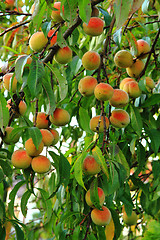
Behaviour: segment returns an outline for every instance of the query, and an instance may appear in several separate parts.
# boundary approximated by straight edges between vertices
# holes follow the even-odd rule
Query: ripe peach
[[[124,78],[120,83],[119,88],[123,90],[123,88],[125,84],[126,83],[131,81],[135,81],[135,79],[131,78]]]
[[[15,166],[17,168],[25,169],[29,167],[31,163],[32,159],[27,153],[26,150],[22,149],[18,149],[20,150],[15,150],[17,151],[13,152],[11,159],[13,166]]]
[[[130,123],[130,119],[129,115],[125,110],[121,109],[114,109],[111,113],[110,120],[111,124],[115,127],[120,128],[124,128]]]
[[[29,41],[29,45],[32,50],[38,52],[42,51],[45,46],[46,45],[48,41],[47,37],[45,37],[44,33],[39,31],[39,32],[34,33],[31,37]]]
[[[46,157],[42,155],[40,155],[38,156],[33,158],[31,163],[32,169],[35,171],[33,172],[40,173],[45,173],[49,171],[50,167],[51,164],[49,159]]]
[[[137,40],[137,51],[138,49],[136,57],[140,58],[138,59],[143,59],[147,57],[148,54],[147,54],[150,50],[151,49],[149,45],[145,40],[141,39],[139,40]]]
[[[20,136],[21,135],[17,133],[12,139],[11,136],[10,136],[12,132],[14,129],[15,128],[8,126],[10,127],[6,127],[5,130],[5,134],[3,138],[3,141],[7,144],[9,145],[14,144],[17,142],[18,142]]]
[[[124,68],[131,67],[133,63],[133,57],[131,53],[129,51],[125,50],[121,50],[117,52],[114,57],[114,61],[117,66],[121,68]]]
[[[37,156],[42,152],[44,145],[43,141],[42,140],[37,150],[33,142],[32,138],[29,138],[25,143],[25,148],[28,155],[33,157],[36,156]]]
[[[109,224],[107,225],[106,225],[105,229],[105,233],[106,239],[104,240],[113,240],[115,235],[115,225],[112,217],[111,216],[111,220]]]
[[[88,97],[94,94],[94,90],[97,84],[98,84],[96,79],[93,77],[91,76],[87,76],[83,78],[79,81],[78,88],[79,91],[83,96]]]
[[[16,0],[5,0],[6,8],[7,9],[12,9],[14,5],[15,1]]]
[[[111,219],[111,213],[109,209],[107,207],[103,206],[102,206],[102,210],[101,210],[94,208],[91,213],[91,218],[93,222],[97,225],[102,226],[108,225],[110,223]]]
[[[55,145],[59,140],[59,134],[57,130],[53,129],[49,129],[49,130],[52,134],[54,138],[52,144],[53,145]]]
[[[136,215],[135,211],[132,211],[131,215],[129,217],[125,211],[124,205],[122,210],[123,214],[123,219],[124,223],[125,223],[129,226],[135,225],[137,222],[137,213]]]
[[[97,69],[100,65],[100,56],[97,52],[93,51],[89,51],[85,53],[82,58],[82,63],[83,67],[87,70],[93,70]]]
[[[57,31],[56,33],[52,38],[50,42],[50,46],[52,46],[56,43],[57,39]],[[48,37],[50,37],[54,34],[55,30],[51,29],[48,33]]]
[[[52,11],[51,15],[52,19],[56,21],[56,22],[60,22],[64,20],[63,19],[61,15],[63,13],[64,15],[64,6],[62,6],[62,13],[61,10],[61,2],[55,2],[53,6],[53,7],[56,9]]]
[[[46,128],[44,129],[48,128],[49,124],[48,115],[47,114],[42,112],[38,112],[36,119],[36,127],[38,127],[39,129],[43,129]],[[35,117],[34,115],[33,121],[35,121]]]
[[[69,63],[72,59],[72,51],[67,45],[66,47],[58,49],[58,50],[55,55],[54,57],[57,62],[61,64],[65,64]]]
[[[110,105],[112,105],[112,106],[120,108],[126,106],[129,102],[129,97],[128,93],[120,89],[114,89],[114,92],[112,97],[109,101]]]
[[[57,108],[56,108],[53,114],[53,116],[51,115],[50,114],[49,118],[51,122],[52,123],[57,126],[63,126],[67,124],[68,122],[69,124],[70,118],[70,114],[65,109]]]
[[[12,81],[13,73],[6,73],[3,77],[3,84],[4,88],[8,90],[8,91],[12,90],[12,92],[16,92],[17,88],[17,80],[15,76]]]
[[[25,113],[27,109],[27,106],[25,102],[21,100],[18,106],[19,110],[19,114],[23,116]]]
[[[97,36],[102,34],[103,32],[104,25],[104,21],[98,17],[91,17],[88,23],[89,24],[83,23],[83,29],[86,34],[92,36]]]
[[[152,90],[155,86],[155,82],[153,81],[154,80],[149,77],[147,77],[145,78],[146,82],[146,87],[148,91]]]
[[[32,60],[33,59],[29,56],[27,59],[26,65],[27,64],[31,64]],[[25,56],[26,56],[28,55],[24,54],[22,55],[21,55],[16,59],[15,64],[16,64],[19,59]]]
[[[101,83],[103,82],[100,83],[96,86],[94,90],[94,94],[97,99],[101,101],[106,101],[108,100],[113,96],[114,90],[111,85],[110,85],[107,83]]]
[[[104,192],[102,188],[98,187],[97,191],[98,189],[99,203],[101,207],[103,205],[105,200],[105,196]],[[87,204],[89,205],[87,206],[93,207],[94,207],[94,206],[91,200],[90,195],[90,190],[88,190],[85,195],[85,199]]]
[[[127,67],[126,70],[127,72],[130,77],[134,77],[137,78],[140,74],[144,68],[145,65],[144,64],[142,60],[136,59],[136,60],[132,65],[131,67]]]
[[[138,82],[134,81],[130,81],[126,83],[125,83],[123,87],[123,90],[127,92],[129,96],[129,97],[136,98],[140,96],[141,94],[142,93],[140,88],[139,87]]]
[[[99,117],[101,116],[99,115],[97,116],[96,116],[92,118],[91,117],[90,124],[90,128],[92,131],[101,133],[104,132],[104,123],[103,116]],[[107,117],[105,115],[105,119],[106,129],[108,129],[109,125],[109,121]],[[98,127],[99,125],[99,129]]]
[[[91,17],[98,17],[99,15],[99,9],[97,7],[93,6],[92,8]]]
[[[94,175],[100,172],[101,171],[101,167],[100,166],[97,162],[93,156],[87,156],[84,160],[82,164],[82,168],[84,172],[90,175]]]
[[[42,135],[42,140],[44,144],[44,146],[50,146],[52,143],[54,139],[54,137],[51,132],[47,129],[40,129],[40,131]]]

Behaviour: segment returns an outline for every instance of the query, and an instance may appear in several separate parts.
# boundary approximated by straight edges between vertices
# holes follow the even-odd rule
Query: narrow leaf
[[[15,74],[16,78],[18,81],[22,81],[22,77],[24,69],[24,67],[27,62],[27,59],[31,56],[27,55],[23,55],[25,56],[21,56],[17,61],[15,67]]]
[[[79,109],[79,119],[80,125],[84,131],[88,132],[88,133],[92,134],[92,132],[89,127],[90,118],[88,114],[88,111],[85,109],[81,107]]]
[[[36,148],[37,150],[42,140],[42,135],[40,131],[37,127],[31,127],[26,130],[29,132],[30,137],[31,137]]]
[[[60,183],[63,183],[65,188],[66,186],[67,188],[68,182],[69,184],[70,174],[70,168],[71,168],[69,163],[67,159],[65,158],[63,154],[60,154],[59,170],[60,172]]]
[[[89,0],[82,0],[78,2],[79,6],[79,12],[80,18],[81,18],[83,22],[88,23],[90,19],[91,15],[91,1]]]
[[[7,125],[8,127],[9,117],[9,111],[7,107],[6,108],[7,102],[3,95],[0,93],[0,129],[4,130],[3,129],[4,126],[4,129]]]
[[[13,171],[9,163],[8,162],[1,159],[0,160],[0,165],[3,170],[4,174],[9,177],[12,175]]]
[[[139,112],[138,108],[137,108],[132,105],[131,107],[130,105],[131,113],[130,115],[131,119],[131,124],[136,133],[140,136],[141,136],[142,129],[143,125],[141,116]]]
[[[44,189],[38,188],[39,192],[40,191],[43,202],[46,208],[46,213],[47,215],[45,223],[48,223],[50,220],[52,216],[52,204],[50,199],[48,199],[49,197],[48,191],[47,193]]]
[[[24,217],[26,217],[27,211],[27,203],[31,195],[31,193],[28,189],[23,195],[21,199],[21,210]]]

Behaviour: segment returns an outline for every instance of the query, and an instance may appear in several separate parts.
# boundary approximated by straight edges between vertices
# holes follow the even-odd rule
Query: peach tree
[[[160,58],[159,54],[160,38],[160,0],[151,1],[145,0],[64,0],[58,1],[50,0],[2,0],[0,4],[0,17],[1,21],[0,32],[0,185],[0,239],[61,239],[106,240],[127,239],[159,239],[160,233],[160,176],[159,172],[160,166]]]

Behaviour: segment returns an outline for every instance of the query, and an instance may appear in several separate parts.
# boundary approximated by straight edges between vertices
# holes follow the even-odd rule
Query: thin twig
[[[0,32],[0,37],[7,33],[7,32],[12,31],[12,30],[24,25],[30,22],[30,20],[29,20],[22,22],[11,27],[7,29],[1,33]]]

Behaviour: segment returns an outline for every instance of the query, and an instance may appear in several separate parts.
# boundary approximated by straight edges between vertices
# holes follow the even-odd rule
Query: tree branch
[[[7,29],[1,33],[0,32],[0,37],[7,33],[7,32],[12,31],[12,30],[17,28],[30,22],[30,20],[29,20],[22,22],[11,27]]]

